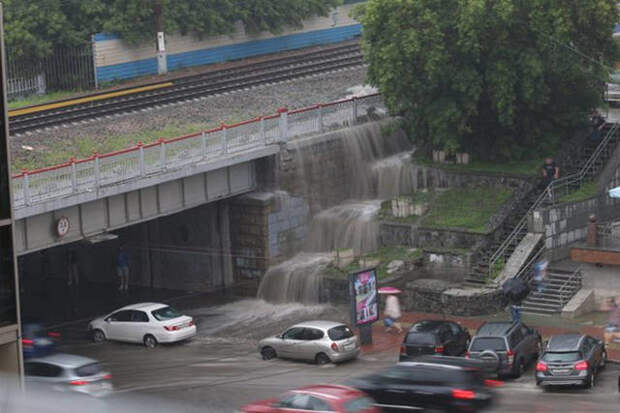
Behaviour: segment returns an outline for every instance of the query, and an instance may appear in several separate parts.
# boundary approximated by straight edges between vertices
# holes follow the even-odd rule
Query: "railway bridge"
[[[278,153],[282,144],[297,137],[355,124],[368,110],[382,101],[378,94],[290,111],[282,108],[278,113],[189,135],[147,144],[139,143],[134,147],[111,153],[98,155],[34,171],[25,171],[13,177],[12,188],[15,212],[16,251],[21,255],[44,249],[85,239],[99,240],[111,231],[182,211],[255,190],[260,179],[257,163]]]

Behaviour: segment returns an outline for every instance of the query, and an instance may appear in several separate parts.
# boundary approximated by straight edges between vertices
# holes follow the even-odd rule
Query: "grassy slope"
[[[448,190],[440,194],[432,205],[430,210],[423,220],[423,226],[440,227],[461,228],[471,230],[477,232],[485,232],[487,224],[492,215],[496,213],[504,203],[508,201],[512,195],[512,190],[505,188],[481,187],[476,188],[454,189]]]

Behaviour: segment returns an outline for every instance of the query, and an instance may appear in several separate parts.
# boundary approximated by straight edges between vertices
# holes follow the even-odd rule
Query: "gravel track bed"
[[[366,67],[359,67],[271,85],[266,85],[251,89],[161,107],[44,130],[36,131],[10,138],[13,169],[18,170],[24,167],[31,169],[44,167],[68,160],[72,156],[79,158],[89,156],[94,151],[102,153],[131,146],[138,141],[149,142],[161,137],[172,137],[218,126],[222,122],[233,123],[263,115],[274,113],[279,107],[287,107],[293,109],[344,98],[350,95],[349,88],[364,84],[366,79]]]

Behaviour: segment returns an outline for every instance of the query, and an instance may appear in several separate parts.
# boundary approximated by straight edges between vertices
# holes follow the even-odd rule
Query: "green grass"
[[[511,189],[490,187],[474,187],[476,188],[450,189],[440,194],[433,203],[429,212],[423,219],[423,225],[429,227],[452,228],[459,228],[481,233],[486,232],[489,219],[510,199],[513,193]]]
[[[558,201],[560,203],[577,202],[585,200],[593,197],[598,194],[598,186],[596,182],[589,182],[584,184],[577,190],[561,197]]]
[[[8,102],[8,106],[9,110],[34,105],[39,105],[53,101],[65,99],[69,98],[78,94],[82,92],[73,90],[71,91],[63,91],[53,92],[43,95],[35,95],[23,98],[19,98]]]
[[[397,246],[395,247],[387,247],[365,255],[360,259],[356,259],[349,265],[342,269],[333,266],[328,269],[328,275],[339,277],[345,277],[350,273],[358,270],[363,269],[361,265],[363,260],[372,261],[378,260],[380,262],[377,266],[377,276],[380,281],[392,275],[387,273],[387,267],[389,263],[395,260],[400,260],[406,262],[411,262],[419,259],[422,255],[422,251],[418,249],[413,249],[402,246]]]

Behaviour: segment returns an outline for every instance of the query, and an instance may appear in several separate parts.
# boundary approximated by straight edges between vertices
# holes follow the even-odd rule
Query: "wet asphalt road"
[[[199,335],[189,342],[163,346],[150,350],[138,345],[108,342],[100,344],[91,343],[77,334],[85,325],[68,326],[66,333],[74,338],[61,347],[61,351],[91,357],[103,362],[112,373],[116,392],[106,403],[125,403],[139,398],[141,407],[151,402],[161,407],[163,400],[172,404],[175,411],[230,412],[251,401],[273,397],[289,389],[316,383],[341,383],[352,377],[365,374],[395,363],[397,353],[384,353],[361,356],[358,360],[338,365],[318,366],[306,363],[282,360],[262,361],[256,350],[256,338],[276,333],[293,322],[330,315],[335,319],[333,309],[308,309],[303,307],[282,309],[272,306],[264,308],[254,303],[244,303],[257,308],[252,314],[240,316],[232,314],[229,306],[223,311],[208,309],[204,311],[196,310],[194,315],[198,321]],[[531,367],[521,379],[507,381],[500,391],[498,404],[490,411],[497,412],[620,412],[620,399],[617,383],[620,366],[609,364],[600,375],[594,390],[572,389],[543,391],[535,386]],[[273,314],[287,314],[278,319]]]

